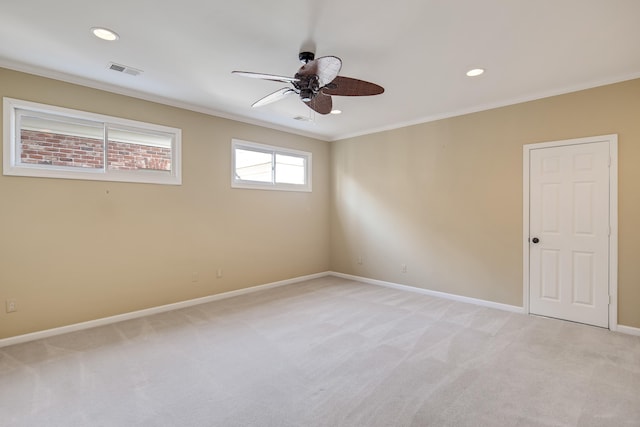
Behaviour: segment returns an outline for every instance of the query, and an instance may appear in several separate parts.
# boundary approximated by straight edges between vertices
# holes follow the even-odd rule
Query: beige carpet
[[[500,426],[640,426],[640,338],[577,324],[516,314],[330,277],[319,279],[149,317],[0,349],[0,425],[5,426]]]

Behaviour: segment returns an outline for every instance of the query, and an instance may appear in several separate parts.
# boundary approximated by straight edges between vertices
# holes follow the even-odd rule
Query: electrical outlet
[[[402,264],[401,267],[402,274],[403,273],[407,273],[407,266],[406,264]]]
[[[222,268],[218,268],[216,273],[216,277],[218,278],[222,278],[223,276],[223,272]]]
[[[17,304],[15,299],[10,299],[6,300],[6,312],[9,313],[16,312],[17,310]]]
[[[192,273],[192,277],[191,281],[194,282],[198,282],[199,280],[199,274],[198,272],[194,272]]]
[[[362,265],[363,263],[363,258],[362,256],[358,256],[357,260],[357,264],[358,264]]]

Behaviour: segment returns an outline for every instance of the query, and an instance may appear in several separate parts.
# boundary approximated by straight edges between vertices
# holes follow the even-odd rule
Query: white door
[[[609,141],[532,149],[530,153],[529,180],[529,290],[530,312],[536,314],[604,327],[609,327],[609,235],[610,231],[609,192],[609,170],[610,164]]]

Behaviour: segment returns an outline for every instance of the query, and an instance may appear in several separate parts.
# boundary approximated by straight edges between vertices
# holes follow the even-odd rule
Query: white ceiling
[[[0,0],[0,66],[65,80],[324,139],[331,140],[412,124],[595,86],[640,77],[640,0],[633,0],[285,0],[183,0],[174,2],[153,0],[111,0],[103,3],[83,0]],[[294,121],[295,116],[309,117],[311,112],[296,96],[259,108],[249,107],[254,101],[282,87],[282,83],[244,78],[230,74],[233,69],[292,76],[300,66],[297,56],[302,46],[315,45],[316,56],[335,55],[344,60],[341,75],[371,81],[386,88],[385,94],[371,97],[334,97],[334,106],[344,111],[340,116],[316,114],[313,122]],[[121,37],[115,42],[100,41],[89,32],[94,25],[114,29]],[[110,61],[145,71],[136,77],[106,69]],[[486,74],[475,78],[465,77],[466,70],[476,67],[486,68]]]

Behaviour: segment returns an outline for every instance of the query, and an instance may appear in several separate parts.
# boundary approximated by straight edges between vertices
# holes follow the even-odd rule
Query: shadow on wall
[[[450,153],[450,146],[436,139],[429,141],[393,141],[380,139],[373,141],[347,141],[335,143],[334,187],[333,242],[334,259],[339,271],[344,273],[519,306],[522,302],[522,266],[520,233],[521,221],[521,186],[511,181],[505,182],[497,167],[488,169],[478,162],[473,151]],[[502,231],[507,223],[516,232],[517,240],[511,239]]]

